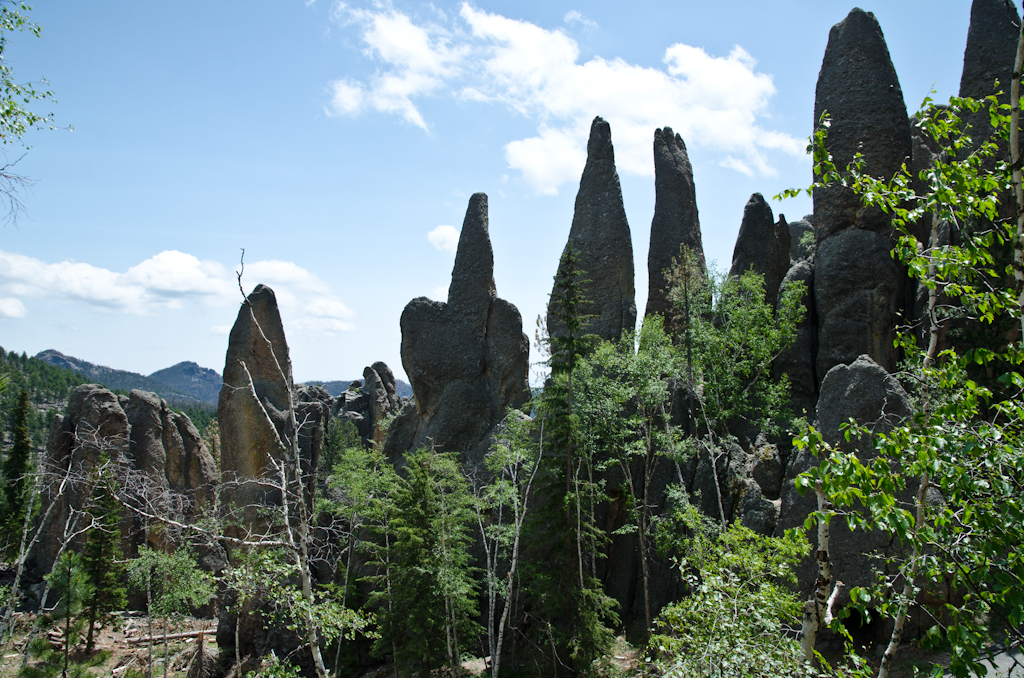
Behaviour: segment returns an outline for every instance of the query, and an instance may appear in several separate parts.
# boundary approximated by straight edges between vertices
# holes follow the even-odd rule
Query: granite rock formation
[[[702,270],[706,270],[692,170],[683,139],[669,127],[654,131],[655,207],[652,221],[648,261],[649,291],[645,317],[658,314],[665,318],[666,329],[671,333],[673,329],[672,316],[672,305],[668,298],[670,286],[664,272],[672,266],[673,259],[679,256],[681,245],[685,245],[694,252]]]
[[[730,277],[739,277],[750,269],[764,277],[765,298],[774,306],[777,300],[779,287],[789,268],[790,262],[791,239],[789,227],[781,216],[779,222],[775,223],[771,208],[760,193],[754,193],[744,208],[743,217],[734,249],[731,267],[729,273]]]
[[[1020,19],[1015,4],[1007,0],[974,0],[971,7],[970,24],[964,56],[964,63],[958,96],[979,99],[1001,91],[999,98],[1001,103],[1009,103],[1009,93],[1020,28]],[[972,150],[991,136],[992,129],[987,109],[983,108],[970,117],[968,121],[972,128]]]
[[[790,261],[797,262],[811,259],[813,255],[813,247],[814,229],[812,225],[806,217],[802,219],[788,223],[790,235]],[[805,242],[808,235],[812,241],[811,243]],[[784,215],[780,215],[780,220],[783,220]]]
[[[867,355],[861,355],[849,365],[838,365],[832,368],[822,381],[816,413],[816,427],[826,441],[849,451],[855,451],[862,460],[869,460],[875,455],[869,440],[846,441],[841,426],[852,417],[875,433],[889,432],[911,413],[910,398],[897,380]],[[875,554],[889,554],[894,547],[886,537],[879,532],[849,531],[841,518],[832,521],[831,533],[836,536],[829,545],[834,572],[839,572],[846,587],[838,601],[841,606],[849,601],[848,591],[850,587],[865,586],[874,581],[873,568],[878,565]],[[817,508],[813,493],[802,496],[796,491],[793,478],[817,464],[808,451],[801,451],[790,463],[782,493],[781,516],[776,530],[779,535],[783,530],[802,526],[807,515]],[[809,592],[818,573],[812,555],[804,559],[798,568],[799,590]]]
[[[862,207],[857,196],[843,187],[814,190],[814,213],[817,238],[814,288],[818,319],[817,375],[822,378],[834,365],[850,363],[865,352],[888,371],[896,367],[892,341],[897,312],[903,307],[905,276],[889,256],[893,244],[890,219],[878,209]],[[854,8],[845,19],[832,28],[818,80],[815,101],[815,125],[825,110],[833,119],[826,144],[837,166],[845,167],[858,151],[862,154],[866,170],[874,176],[890,178],[912,154],[910,128],[900,87],[879,25],[872,14]]]
[[[397,395],[395,378],[389,366],[381,360],[363,369],[363,380],[353,382],[347,390],[334,399],[331,408],[331,416],[352,422],[362,440],[366,443],[383,444],[387,432],[382,426],[385,419],[402,408],[402,399]]]
[[[248,482],[272,474],[271,460],[282,459],[284,454],[280,441],[294,440],[296,423],[300,428],[298,440],[303,471],[313,475],[329,411],[330,395],[309,390],[301,400],[294,390],[289,352],[274,292],[268,286],[258,285],[241,306],[235,323],[230,332],[218,409],[218,418],[221,435],[221,474],[226,486],[223,492],[223,501],[241,506],[272,505],[280,502],[279,492]],[[246,521],[255,518],[247,513]]]
[[[795,416],[810,416],[814,412],[817,399],[818,380],[816,375],[817,331],[816,307],[813,302],[814,296],[814,269],[808,261],[800,260],[793,264],[780,286],[779,301],[787,286],[795,284],[802,284],[805,290],[803,299],[804,317],[798,325],[793,343],[781,351],[772,366],[773,378],[779,379],[783,374],[788,375],[790,383],[790,401],[792,410]]]
[[[529,340],[522,330],[522,318],[514,305],[496,296],[493,274],[493,254],[488,231],[487,196],[479,192],[470,198],[456,255],[447,304],[422,297],[410,301],[401,315],[403,365],[412,385],[415,399],[404,407],[388,433],[384,451],[393,461],[409,450],[432,443],[440,450],[464,453],[485,444],[490,430],[503,418],[506,408],[523,405],[528,397]],[[386,390],[391,377],[386,374],[380,381]]]
[[[619,180],[615,165],[610,126],[599,116],[592,123],[588,145],[588,156],[576,198],[574,215],[566,249],[572,248],[578,257],[580,270],[584,271],[586,298],[589,302],[584,312],[593,316],[586,331],[607,340],[618,341],[624,332],[632,335],[636,325],[636,312],[633,257],[631,236],[624,208]],[[562,330],[550,305],[547,316],[547,330],[556,337]],[[558,297],[559,278],[557,274],[552,298]]]
[[[129,396],[118,396],[102,386],[90,384],[77,387],[70,396],[66,414],[55,419],[47,442],[45,467],[52,473],[61,476],[70,470],[70,480],[63,495],[58,494],[60,479],[54,478],[44,489],[44,506],[54,504],[51,514],[67,517],[71,509],[80,510],[89,498],[92,472],[104,457],[135,476],[128,484],[138,491],[152,492],[173,507],[179,519],[189,519],[211,504],[217,479],[215,463],[199,433],[187,416],[175,412],[156,394],[133,389]],[[33,558],[37,571],[49,571],[61,545],[65,521],[51,519],[45,525]],[[126,517],[122,527],[125,553],[131,553],[146,540],[142,525]],[[212,570],[222,561],[208,549],[203,551],[204,564]],[[79,535],[71,545],[77,549],[85,537]],[[163,539],[154,533],[150,540]]]

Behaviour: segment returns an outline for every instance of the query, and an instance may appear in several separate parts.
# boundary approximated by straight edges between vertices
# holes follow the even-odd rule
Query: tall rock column
[[[433,443],[439,450],[466,453],[485,445],[490,431],[503,418],[506,407],[522,405],[528,397],[529,340],[522,330],[522,318],[514,305],[497,297],[493,275],[493,253],[490,241],[486,194],[478,193],[471,197],[462,228],[446,304],[421,297],[409,302],[401,315],[402,361],[414,391],[414,402],[404,408],[389,430],[384,452],[393,460],[410,450]],[[386,391],[385,378],[393,385],[393,377],[385,365],[386,374],[376,372]]]
[[[225,502],[235,502],[239,506],[280,503],[280,496],[249,481],[264,477],[273,472],[270,460],[283,458],[283,451],[276,439],[290,440],[295,434],[291,417],[293,383],[288,348],[274,292],[268,286],[258,285],[243,303],[230,333],[218,409],[221,443],[221,472],[225,483],[239,483],[225,490]]]
[[[817,375],[822,379],[834,365],[851,363],[865,353],[888,371],[896,367],[893,341],[896,316],[903,304],[905,275],[890,256],[893,242],[890,218],[880,210],[864,208],[855,193],[839,186],[815,190],[813,198],[818,240],[814,277],[815,304],[818,312],[818,336]],[[843,169],[858,151],[863,155],[866,170],[875,177],[890,178],[911,155],[911,134],[902,92],[881,30],[873,14],[854,8],[844,20],[832,27],[817,84],[814,117],[815,126],[823,112],[829,112],[832,122],[826,144],[837,166]]]
[[[668,297],[670,287],[665,274],[672,264],[673,258],[678,257],[681,245],[685,245],[693,251],[702,269],[706,269],[692,170],[683,138],[667,126],[654,132],[655,198],[654,215],[652,221],[648,261],[649,291],[645,316],[663,315],[667,332],[673,333],[672,305]]]
[[[1013,67],[1020,30],[1020,20],[1015,4],[1007,0],[974,0],[971,7],[970,24],[964,58],[964,65],[959,91],[961,97],[982,98],[1001,90],[1000,103],[1008,103]],[[973,147],[976,148],[991,135],[992,129],[987,107],[968,117],[972,130]],[[998,88],[994,84],[998,80]]]
[[[580,269],[585,272],[587,300],[591,303],[583,310],[586,314],[594,316],[587,331],[607,340],[618,341],[623,332],[634,333],[636,324],[636,312],[633,257],[631,236],[623,204],[620,184],[615,165],[609,123],[597,116],[592,124],[588,146],[588,156],[576,198],[574,216],[566,248],[572,247],[578,256]],[[563,331],[549,306],[547,317],[547,329],[553,336]],[[559,284],[557,274],[555,286],[556,292]]]

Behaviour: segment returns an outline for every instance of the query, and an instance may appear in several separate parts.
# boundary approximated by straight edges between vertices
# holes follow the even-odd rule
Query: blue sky
[[[40,2],[29,15],[43,26],[42,39],[16,35],[4,55],[21,81],[46,77],[59,101],[46,109],[75,130],[32,131],[18,171],[37,181],[23,198],[28,214],[0,231],[0,346],[33,354],[49,347],[97,363],[148,374],[186,359],[222,371],[227,337],[240,297],[233,273],[245,248],[244,287],[267,282],[279,294],[296,380],[357,378],[365,365],[383,359],[401,376],[399,316],[416,295],[444,299],[454,257],[453,244],[471,193],[488,192],[498,294],[517,305],[531,337],[569,229],[590,120],[597,114],[609,119],[633,242],[639,310],[645,305],[647,248],[654,198],[651,144],[655,127],[669,125],[682,134],[691,154],[706,255],[727,268],[745,202],[755,190],[767,196],[810,181],[810,164],[803,151],[812,123],[814,87],[830,28],[854,6],[833,0],[763,2],[346,2],[288,0],[188,2]],[[910,111],[934,88],[945,99],[958,88],[970,11],[968,0],[867,3],[882,25]],[[791,220],[811,211],[807,199],[772,204]]]

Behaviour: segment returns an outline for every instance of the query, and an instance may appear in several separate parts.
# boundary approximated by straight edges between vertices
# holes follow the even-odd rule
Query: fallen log
[[[216,632],[215,628],[209,629],[167,634],[165,639],[169,640],[187,638],[194,638],[204,634],[212,634]],[[145,643],[150,641],[155,642],[162,642],[166,636],[162,634],[151,636],[146,636],[135,638],[126,638],[125,641],[131,644]]]

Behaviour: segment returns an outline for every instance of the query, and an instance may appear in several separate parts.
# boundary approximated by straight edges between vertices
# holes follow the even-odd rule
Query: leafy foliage
[[[651,664],[656,674],[681,678],[713,676],[769,677],[800,674],[802,653],[789,625],[800,616],[802,603],[790,587],[795,581],[792,568],[809,552],[809,545],[802,534],[792,530],[780,539],[758,535],[736,523],[723,530],[698,512],[686,499],[686,494],[677,488],[673,494],[673,509],[658,529],[662,547],[682,554],[676,562],[689,588],[688,596],[663,610],[657,632],[650,640]]]

